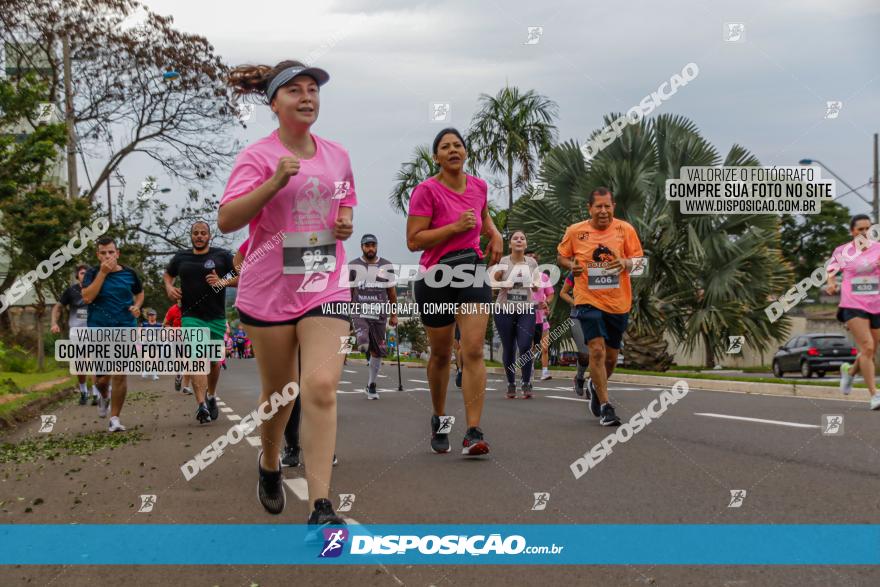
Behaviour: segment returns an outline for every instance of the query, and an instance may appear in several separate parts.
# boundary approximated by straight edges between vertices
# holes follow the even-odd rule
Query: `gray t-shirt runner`
[[[88,314],[88,306],[84,301],[82,295],[82,288],[78,282],[67,287],[57,302],[69,308],[69,318],[68,322],[69,328],[82,327],[86,327]]]
[[[389,300],[387,289],[392,286],[395,277],[392,263],[384,258],[378,257],[375,263],[370,264],[361,257],[348,262],[349,267],[350,281],[353,285],[352,302],[362,304],[386,304]],[[361,308],[361,312],[352,316],[368,319],[381,320],[387,319],[387,313],[383,311],[378,314],[364,312],[364,308]]]
[[[514,263],[509,254],[501,258],[499,262],[503,272],[500,281],[504,282],[509,280],[513,282],[511,287],[500,287],[497,299],[497,303],[515,302],[527,306],[532,303],[532,280],[538,267],[537,261],[530,257],[525,257],[518,263]]]

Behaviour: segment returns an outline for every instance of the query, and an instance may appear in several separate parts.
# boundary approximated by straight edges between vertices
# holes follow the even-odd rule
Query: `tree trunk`
[[[713,352],[708,334],[705,333],[702,335],[705,352],[705,368],[711,369],[715,367],[715,357]]]
[[[37,348],[37,358],[39,371],[44,371],[45,367],[45,360],[43,326],[43,315],[45,312],[45,303],[39,303],[35,305]]]
[[[509,223],[509,219],[512,213],[512,209],[514,204],[513,191],[513,184],[512,186],[513,178],[513,160],[512,156],[508,156],[508,167],[507,171],[508,179],[509,203],[508,213],[505,218],[505,231],[507,230]]]
[[[645,334],[638,334],[633,331],[627,331],[624,336],[624,347],[622,353],[624,357],[624,367],[642,370],[659,371],[666,371],[671,367],[674,357],[667,352],[669,346],[662,333],[657,335]]]

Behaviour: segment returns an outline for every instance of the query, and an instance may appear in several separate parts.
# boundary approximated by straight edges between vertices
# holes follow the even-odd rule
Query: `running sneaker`
[[[440,426],[440,418],[436,415],[432,415],[431,422],[431,428],[432,432],[431,439],[431,448],[433,452],[438,454],[451,452],[450,446],[447,433],[440,434],[436,433]]]
[[[460,388],[462,387],[462,369],[461,371],[460,369],[456,371],[455,382],[457,387]]]
[[[261,468],[261,464],[262,451],[259,452],[258,459],[258,499],[267,512],[275,515],[282,513],[285,506],[286,499],[283,481],[283,475],[280,466],[278,471],[267,471]]]
[[[81,391],[80,394],[79,405],[87,405],[88,401],[88,392],[86,391]]]
[[[196,415],[196,419],[202,424],[209,423],[211,420],[211,416],[209,411],[205,403],[199,405]]]
[[[155,374],[152,377],[152,381],[158,381],[160,379],[159,375]]]
[[[574,381],[574,389],[575,393],[579,396],[583,396],[585,392],[584,391],[585,379],[575,377],[573,381]]]
[[[548,380],[552,379],[552,377],[549,372],[549,369],[543,367],[542,372],[541,380]]]
[[[379,400],[379,395],[376,389],[376,383],[371,383],[365,388],[365,392],[368,400]]]
[[[99,417],[103,418],[107,417],[109,411],[110,403],[110,397],[105,398],[99,395],[98,409]]]
[[[514,384],[508,384],[507,388],[506,397],[509,399],[515,399],[516,397],[516,385]]]
[[[110,419],[109,428],[109,432],[127,431],[126,429],[122,424],[117,416],[112,416]]]
[[[587,392],[589,395],[589,409],[594,417],[600,417],[600,403],[595,385],[593,383],[591,378],[588,378],[587,383]]]
[[[193,389],[189,387],[183,387],[182,389],[182,393],[188,395],[193,395]]]
[[[609,402],[601,406],[601,414],[599,422],[601,426],[617,426],[621,425],[621,421],[616,415],[613,407]]]
[[[880,409],[880,392],[874,394],[871,399],[870,402],[870,406],[871,410],[876,410]]]
[[[95,406],[99,405],[99,399],[100,395],[98,394],[96,394],[92,396],[91,406]]]
[[[839,386],[841,391],[844,395],[849,395],[852,390],[853,382],[854,378],[849,372],[851,368],[851,365],[844,363],[840,368],[840,375],[841,377]]]
[[[489,445],[484,439],[482,431],[477,427],[470,427],[467,431],[462,444],[462,454],[471,456],[486,455],[489,451]]]
[[[532,399],[532,384],[524,382],[521,386],[523,395],[523,399]]]
[[[219,408],[217,402],[216,396],[210,396],[206,398],[206,406],[208,410],[211,420],[215,421],[219,419]]]
[[[338,464],[338,459],[336,454],[334,452],[332,465],[335,466]]]
[[[299,447],[294,447],[286,446],[283,451],[281,460],[282,466],[294,468],[300,466],[300,451]]]
[[[182,376],[183,375],[179,374],[175,377],[174,385],[174,389],[175,391],[179,391],[181,390],[182,380]]]

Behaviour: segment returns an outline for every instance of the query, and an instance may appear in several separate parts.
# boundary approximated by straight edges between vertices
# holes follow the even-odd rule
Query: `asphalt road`
[[[499,375],[491,376],[482,427],[493,451],[487,459],[465,459],[458,454],[465,423],[461,395],[450,382],[448,414],[456,416],[452,454],[436,455],[429,451],[430,402],[424,369],[403,368],[404,392],[397,390],[397,367],[386,363],[379,386],[382,400],[368,402],[363,392],[366,367],[346,365],[339,389],[338,467],[334,469],[333,494],[356,494],[354,505],[346,515],[360,523],[638,524],[797,523],[879,523],[880,413],[868,411],[866,401],[837,401],[694,390],[578,480],[568,466],[610,432],[588,415],[586,403],[572,393],[569,380],[536,381],[534,400],[506,400]],[[122,422],[145,437],[135,444],[101,451],[88,458],[63,454],[34,463],[4,464],[0,496],[3,523],[155,523],[178,524],[304,523],[308,513],[302,469],[284,470],[289,490],[287,509],[280,517],[266,514],[254,496],[256,443],[242,441],[188,483],[178,467],[256,406],[256,366],[253,360],[232,360],[219,385],[224,409],[220,421],[201,426],[194,419],[194,399],[172,391],[170,376],[153,383],[130,377],[131,387],[141,392],[124,409]],[[700,566],[478,567],[388,565],[355,567],[229,566],[142,567],[64,566],[0,568],[0,585],[90,585],[98,581],[136,585],[460,585],[545,585],[549,584],[644,585],[880,585],[880,570],[870,567]],[[53,408],[58,419],[52,435],[106,429],[93,407],[80,407],[72,400]],[[660,387],[614,383],[611,398],[626,421],[660,393]],[[823,414],[844,415],[843,435],[822,435]],[[3,439],[9,443],[39,436],[37,419]],[[137,513],[141,494],[156,494],[156,506],[151,513]],[[534,492],[550,492],[549,504],[544,511],[532,511]],[[729,508],[731,490],[746,490],[741,507]],[[71,544],[74,549],[113,548],[110,544]],[[180,544],[198,561],[199,545]],[[583,547],[602,550],[601,543]]]

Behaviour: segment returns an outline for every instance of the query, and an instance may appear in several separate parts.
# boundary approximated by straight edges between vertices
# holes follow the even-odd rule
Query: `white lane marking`
[[[352,374],[357,373],[357,372],[353,370],[343,369],[344,372]]]
[[[300,477],[295,477],[297,478],[285,479],[284,482],[301,501],[308,501],[308,488],[306,480]]]
[[[226,407],[221,407],[220,410],[221,412],[226,413],[232,413],[234,410],[232,408]]]
[[[818,425],[791,422],[771,420],[755,418],[735,416],[711,413],[694,413],[694,415],[701,416],[742,421],[770,424],[800,428],[822,428]]]
[[[247,435],[246,439],[251,446],[254,447],[258,448],[261,446],[261,442],[260,438],[255,438]]]
[[[381,374],[377,374],[378,378],[386,378],[389,376]]]
[[[352,384],[350,383],[352,382],[348,381],[341,380],[337,383],[342,384]]]
[[[233,421],[240,421],[241,419],[241,417],[235,414],[226,414],[227,418]]]
[[[589,400],[577,398],[548,395],[547,398],[566,400],[572,401],[585,402],[589,401]]]
[[[422,383],[429,383],[429,382],[425,380],[415,379],[410,379],[407,381]]]
[[[224,406],[226,405],[225,402],[222,401],[218,399],[217,402],[218,405],[220,406]]]

